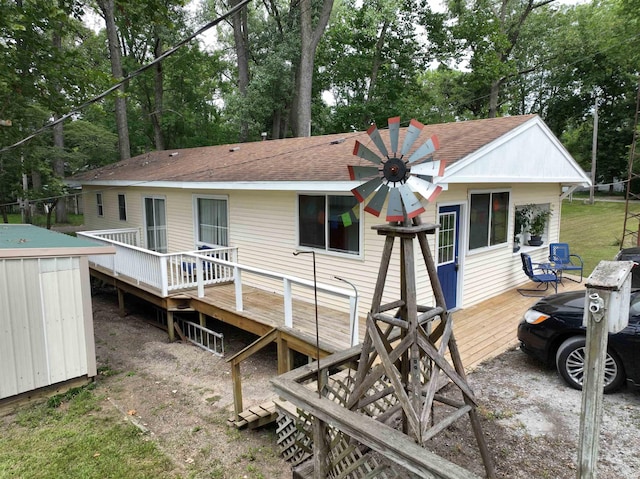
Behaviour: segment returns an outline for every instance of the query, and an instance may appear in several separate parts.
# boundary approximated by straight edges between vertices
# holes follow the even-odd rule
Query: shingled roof
[[[347,165],[370,164],[352,155],[356,139],[377,152],[365,131],[350,133],[203,147],[177,150],[153,151],[97,169],[75,175],[71,180],[85,184],[103,184],[111,182],[243,182],[350,181]],[[448,167],[535,117],[535,114],[449,123],[426,125],[414,145],[415,149],[433,134],[438,137],[440,147],[435,154],[435,159],[444,160]],[[380,125],[382,137],[388,145],[388,131]],[[400,136],[402,141],[405,129],[402,127]]]

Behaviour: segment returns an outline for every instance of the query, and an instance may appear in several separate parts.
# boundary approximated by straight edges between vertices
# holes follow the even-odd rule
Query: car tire
[[[585,337],[581,336],[574,336],[564,341],[557,350],[556,359],[556,366],[560,375],[569,386],[576,389],[581,390],[584,376],[584,364],[586,357],[585,345],[586,341]],[[608,351],[605,364],[604,392],[607,393],[613,392],[620,388],[625,382],[625,375],[622,363],[615,354]]]

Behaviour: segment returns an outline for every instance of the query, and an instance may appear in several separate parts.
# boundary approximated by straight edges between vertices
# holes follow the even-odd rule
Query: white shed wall
[[[0,395],[1,399],[42,387],[84,376],[94,377],[96,373],[95,352],[92,324],[87,258],[66,257],[56,258],[0,259],[0,280],[5,286],[0,290]]]

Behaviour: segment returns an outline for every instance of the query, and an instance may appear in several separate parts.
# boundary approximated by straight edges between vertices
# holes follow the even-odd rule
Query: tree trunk
[[[114,14],[115,4],[115,0],[97,0],[98,5],[102,13],[105,20],[109,50],[112,74],[116,80],[120,80],[124,77],[123,73],[120,50],[120,44],[116,27]],[[125,88],[123,84],[116,92],[115,103],[116,124],[118,136],[119,152],[121,160],[131,158],[126,105]]]
[[[366,102],[370,102],[372,98],[373,94],[377,81],[378,72],[381,65],[381,61],[382,49],[384,46],[385,39],[387,30],[389,26],[389,20],[385,18],[380,34],[376,43],[376,47],[373,62]]]
[[[160,151],[165,150],[162,128],[163,98],[163,65],[161,61],[154,66],[154,108],[151,117],[153,127],[155,148]],[[154,49],[154,57],[157,58],[162,55],[162,42],[159,34],[156,31],[156,35]]]
[[[491,84],[489,104],[489,109],[488,118],[495,118],[497,115],[498,103],[500,86],[501,84],[501,80],[494,80]]]
[[[312,22],[312,0],[299,0],[300,16],[301,55],[296,77],[296,89],[294,97],[293,122],[292,126],[294,137],[305,137],[311,135],[311,108],[312,86],[316,48],[328,22],[333,5],[333,0],[323,0],[322,11],[314,29]]]
[[[238,70],[238,90],[243,101],[246,99],[247,90],[249,82],[249,60],[248,47],[247,24],[247,5],[233,15],[231,19],[233,28]],[[239,137],[239,142],[246,142],[248,139],[248,120],[241,114]],[[232,0],[230,7],[232,8],[239,4],[240,0]]]
[[[54,125],[52,129],[54,147],[53,170],[54,176],[64,180],[65,175],[64,156],[64,127],[62,122]],[[59,208],[56,209],[56,222],[61,223],[67,223],[66,201],[62,201]],[[62,37],[60,31],[53,31],[52,39],[53,47],[60,52],[62,51]],[[61,90],[60,86],[56,81],[53,87],[57,96],[61,97]],[[54,119],[58,119],[60,115],[54,112]]]

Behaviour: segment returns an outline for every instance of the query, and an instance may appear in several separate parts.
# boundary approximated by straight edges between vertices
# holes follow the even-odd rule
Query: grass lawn
[[[82,388],[76,388],[63,395],[52,398],[47,402],[24,408],[8,425],[0,419],[2,430],[0,437],[0,479],[13,478],[47,479],[52,478],[80,479],[127,478],[174,478],[172,463],[152,442],[145,440],[137,428],[119,418],[112,412],[102,410],[101,403],[104,399],[95,393],[92,385]]]
[[[68,213],[68,223],[66,224],[77,226],[83,224],[83,215],[79,215]],[[42,214],[36,214],[32,220],[32,224],[42,227],[46,227],[46,215]],[[17,224],[22,223],[22,219],[20,214],[8,214],[9,223]],[[2,222],[2,218],[0,214],[0,222]],[[55,216],[52,218],[55,223]]]
[[[601,260],[612,260],[619,250],[622,237],[625,212],[625,202],[607,202],[597,201],[592,205],[586,204],[581,200],[574,199],[574,202],[564,201],[562,207],[562,218],[559,241],[569,243],[571,253],[580,255],[584,262],[584,276],[588,277]]]

